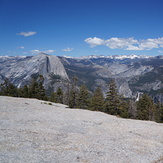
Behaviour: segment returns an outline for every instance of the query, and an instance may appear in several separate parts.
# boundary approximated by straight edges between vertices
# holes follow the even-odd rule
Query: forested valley
[[[100,87],[97,87],[93,93],[89,91],[85,85],[78,86],[78,78],[74,77],[71,84],[67,86],[67,90],[63,90],[59,87],[56,92],[52,92],[50,96],[48,96],[43,84],[44,79],[42,75],[41,75],[36,78],[32,78],[29,85],[25,85],[20,88],[15,87],[7,78],[0,86],[0,95],[4,96],[8,96],[28,98],[34,98],[47,101],[64,104],[69,106],[69,108],[84,109],[95,111],[99,111],[125,118],[155,121],[159,123],[163,123],[163,104],[158,101],[153,101],[152,97],[148,96],[147,94],[143,94],[137,102],[135,99],[128,99],[118,94],[116,83],[113,78],[108,84],[109,91],[104,95]]]

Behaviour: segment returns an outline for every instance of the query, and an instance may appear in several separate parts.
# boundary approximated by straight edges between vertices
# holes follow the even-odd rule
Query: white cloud
[[[23,32],[17,33],[17,35],[21,35],[26,37],[31,36],[36,34],[37,33],[33,31],[29,31],[27,32]]]
[[[37,54],[42,52],[39,50],[31,50],[32,55],[33,54]]]
[[[50,54],[55,52],[55,50],[47,50],[42,52]]]
[[[112,49],[118,49],[116,48],[120,49],[123,49],[129,46],[129,45],[136,44],[139,42],[133,38],[112,38],[110,39],[109,39],[105,41],[105,45]]]
[[[18,47],[18,49],[24,49],[26,47],[20,46],[22,47]]]
[[[114,37],[106,40],[95,37],[93,38],[88,38],[84,40],[84,41],[90,45],[90,47],[96,47],[94,46],[104,45],[110,48],[111,49],[116,49],[133,50],[150,50],[154,48],[162,48],[163,46],[163,37],[155,39],[149,39],[151,38],[144,40],[137,40],[132,37],[130,38],[120,38]]]
[[[163,51],[158,51],[159,53],[163,53]]]
[[[156,39],[150,39],[150,41],[152,41],[157,44],[161,47],[163,47],[163,37]]]
[[[94,47],[99,45],[103,45],[104,44],[104,40],[96,37],[92,38],[88,38],[84,40],[86,43],[90,44],[91,47]]]
[[[157,43],[157,39],[146,39],[148,40],[144,40],[140,41],[140,45],[139,46],[140,50],[150,50],[154,48],[159,48],[159,44]]]
[[[129,46],[125,49],[128,50],[141,50],[139,47],[131,45],[127,45]]]
[[[43,53],[50,54],[55,52],[55,50],[48,50],[42,51],[35,49],[36,50],[31,50],[31,53],[34,54]]]
[[[62,51],[69,52],[73,50],[73,48],[65,48],[67,49],[62,49]]]

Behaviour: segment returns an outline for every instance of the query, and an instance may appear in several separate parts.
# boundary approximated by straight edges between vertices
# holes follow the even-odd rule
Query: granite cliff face
[[[42,53],[39,54],[35,56],[25,57],[18,56],[20,57],[1,57],[0,60],[0,79],[2,83],[4,78],[9,78],[12,83],[18,87],[20,87],[26,84],[28,84],[32,77],[40,75],[43,75],[44,79],[44,85],[46,89],[47,89],[50,84],[52,88],[53,87],[52,82],[53,79],[58,76],[60,80],[68,80],[68,77],[66,72],[62,63],[61,63],[59,58],[55,56],[52,56]]]

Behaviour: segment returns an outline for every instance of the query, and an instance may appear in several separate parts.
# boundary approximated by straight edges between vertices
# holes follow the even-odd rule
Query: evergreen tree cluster
[[[9,96],[17,97],[18,95],[18,91],[16,87],[8,80],[10,79],[5,79],[4,84],[3,82],[0,86],[0,95]]]
[[[163,123],[163,105],[160,103],[159,102],[155,104],[151,98],[146,94],[143,94],[143,95],[137,103],[137,119],[144,120],[149,120],[158,122]]]
[[[67,85],[67,90],[63,92],[63,90],[59,87],[56,92],[53,92],[50,97],[46,97],[46,91],[43,86],[44,77],[40,75],[39,77],[32,79],[29,85],[25,85],[21,88],[16,88],[7,78],[0,86],[0,95],[19,97],[31,98],[35,98],[43,100],[48,100],[52,102],[65,104],[72,108],[88,109],[88,110],[105,112],[105,113],[118,116],[125,118],[128,118],[144,120],[149,120],[158,122],[163,123],[163,106],[160,102],[154,103],[152,99],[147,95],[143,94],[138,103],[131,99],[126,99],[122,96],[118,94],[117,88],[115,80],[111,80],[108,86],[109,90],[106,94],[105,98],[100,87],[97,87],[93,94],[89,92],[85,85],[81,85],[80,88],[77,85],[78,80],[75,76],[72,83]]]
[[[32,79],[29,85],[25,85],[21,88],[18,88],[13,85],[9,80],[10,79],[5,79],[4,84],[3,82],[0,86],[0,95],[7,96],[19,97],[30,98],[36,98],[42,100],[47,100],[46,94],[45,91],[43,84],[43,81],[44,79],[42,75],[41,75],[37,78],[32,78]]]
[[[53,92],[50,97],[50,100],[51,102],[60,103],[62,104],[63,102],[63,93],[61,88],[59,87],[56,92]]]

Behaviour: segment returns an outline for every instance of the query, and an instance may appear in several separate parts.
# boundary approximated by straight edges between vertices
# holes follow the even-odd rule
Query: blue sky
[[[40,52],[44,52],[50,54],[58,56],[66,55],[71,56],[104,55],[128,55],[132,54],[143,55],[163,55],[163,0],[0,0],[0,55],[8,55],[12,56],[17,55],[34,55]]]

